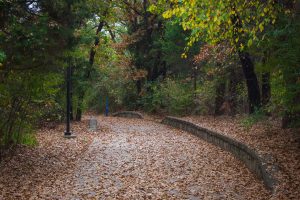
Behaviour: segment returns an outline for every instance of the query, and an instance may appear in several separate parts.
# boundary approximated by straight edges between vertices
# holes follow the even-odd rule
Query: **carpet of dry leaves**
[[[242,163],[234,158],[228,153],[187,133],[147,120],[99,117],[100,129],[96,132],[88,132],[87,120],[73,125],[73,130],[78,135],[76,139],[65,139],[61,137],[64,129],[62,125],[52,129],[48,127],[39,131],[38,136],[39,145],[33,148],[23,147],[18,148],[13,154],[2,160],[0,167],[0,199],[189,199],[193,200],[200,199],[270,199],[270,194],[264,187],[261,181],[257,180],[245,167]]]
[[[201,126],[228,136],[248,145],[254,149],[263,157],[265,161],[273,165],[272,172],[277,180],[277,185],[273,199],[291,199],[300,200],[300,129],[281,129],[279,120],[271,119],[258,123],[249,129],[243,127],[240,122],[240,117],[234,117],[236,118],[225,116],[218,117],[208,116],[189,116],[182,119],[192,122]]]
[[[34,194],[39,192],[42,189],[52,187],[53,183],[61,176],[66,173],[71,172],[75,166],[77,161],[82,155],[82,153],[86,151],[94,136],[89,133],[87,127],[88,123],[85,119],[83,122],[77,122],[73,124],[73,128],[79,136],[75,139],[69,140],[63,138],[64,127],[63,125],[53,126],[53,124],[47,125],[37,133],[38,146],[32,147],[19,146],[2,160],[0,164],[0,199],[30,199]]]

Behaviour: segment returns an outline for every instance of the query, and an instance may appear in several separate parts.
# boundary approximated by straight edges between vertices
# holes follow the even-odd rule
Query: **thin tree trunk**
[[[265,106],[269,103],[271,95],[270,78],[270,74],[268,71],[267,73],[263,73],[262,76],[262,105]]]
[[[139,95],[141,93],[142,87],[142,81],[141,80],[137,80],[136,82],[137,94]]]
[[[194,96],[196,97],[197,86],[197,82],[198,74],[197,66],[194,66],[193,69],[193,82]]]
[[[254,64],[250,57],[249,53],[239,49],[242,43],[242,39],[236,43],[236,48],[238,49],[238,53],[239,57],[242,67],[245,79],[246,79],[247,91],[248,93],[249,113],[254,113],[255,109],[259,109],[261,106],[261,99],[259,85],[257,77],[255,72],[254,65]],[[241,19],[240,18],[238,14],[235,14],[232,18],[231,20],[235,28],[234,33],[235,38],[239,38],[240,33],[237,30],[242,27]]]
[[[221,108],[225,100],[225,93],[226,85],[223,81],[217,85],[216,90],[215,107],[215,115],[221,115],[223,114],[223,110],[222,112]]]
[[[79,91],[78,102],[76,110],[76,114],[75,119],[77,121],[81,121],[82,115],[82,111],[83,101],[85,93],[83,89],[81,87]]]
[[[163,77],[163,80],[165,80],[167,73],[167,65],[166,61],[163,61],[163,67],[161,73]]]
[[[239,60],[240,59],[243,71],[246,81],[247,89],[248,93],[249,107],[249,112],[252,113],[256,110],[254,109],[259,109],[261,106],[261,99],[258,81],[257,77],[254,70],[254,65],[250,57],[249,53],[241,51],[238,52],[239,56]]]
[[[237,110],[237,87],[238,81],[237,76],[234,70],[235,69],[231,69],[230,73],[229,90],[229,97],[230,95],[229,101],[231,106],[231,110],[230,115],[235,115]]]
[[[98,37],[99,31],[100,33],[102,29],[105,24],[105,22],[103,21],[101,21],[98,26],[96,33],[96,37],[95,40],[94,45],[91,49],[89,59],[89,66],[86,71],[85,75],[85,79],[88,80],[90,77],[92,67],[94,63],[94,59],[96,54],[96,48],[99,44],[100,42],[99,35]],[[83,101],[85,94],[85,90],[81,90],[80,89],[78,102],[76,116],[76,121],[81,121],[82,113],[82,107]]]

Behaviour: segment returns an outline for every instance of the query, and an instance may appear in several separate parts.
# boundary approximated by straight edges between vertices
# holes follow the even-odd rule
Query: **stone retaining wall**
[[[244,144],[233,139],[220,134],[201,127],[194,124],[193,123],[176,118],[172,117],[167,117],[161,122],[164,124],[187,131],[199,137],[204,140],[213,144],[233,154],[237,158],[244,162],[247,167],[261,179],[262,179],[265,185],[269,190],[274,191],[275,181],[271,175],[267,171],[267,167],[260,156],[253,150]]]
[[[111,115],[114,117],[121,117],[130,118],[134,118],[143,119],[143,118],[142,114],[137,112],[131,111],[120,111],[122,112],[117,112]]]

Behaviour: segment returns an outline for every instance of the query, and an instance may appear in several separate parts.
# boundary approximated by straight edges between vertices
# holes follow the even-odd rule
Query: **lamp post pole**
[[[71,81],[71,68],[70,64],[67,68],[67,75],[66,80],[67,88],[66,101],[67,105],[66,114],[66,131],[64,133],[64,137],[67,138],[72,138],[77,137],[71,133],[70,128],[70,115],[71,101],[70,97]]]

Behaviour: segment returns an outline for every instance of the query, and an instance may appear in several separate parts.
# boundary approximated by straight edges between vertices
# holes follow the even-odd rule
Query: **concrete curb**
[[[120,111],[122,112],[117,112],[112,114],[113,117],[119,117],[132,118],[143,119],[143,117],[141,113],[133,111]]]
[[[267,164],[263,162],[263,160],[255,151],[244,144],[226,136],[220,134],[196,125],[190,122],[173,117],[167,116],[162,122],[162,123],[173,127],[178,128],[191,133],[199,137],[204,140],[213,144],[233,154],[237,158],[244,162],[247,167],[251,171],[259,178],[263,181],[266,188],[273,192],[274,192],[275,180],[272,176],[267,170]]]

